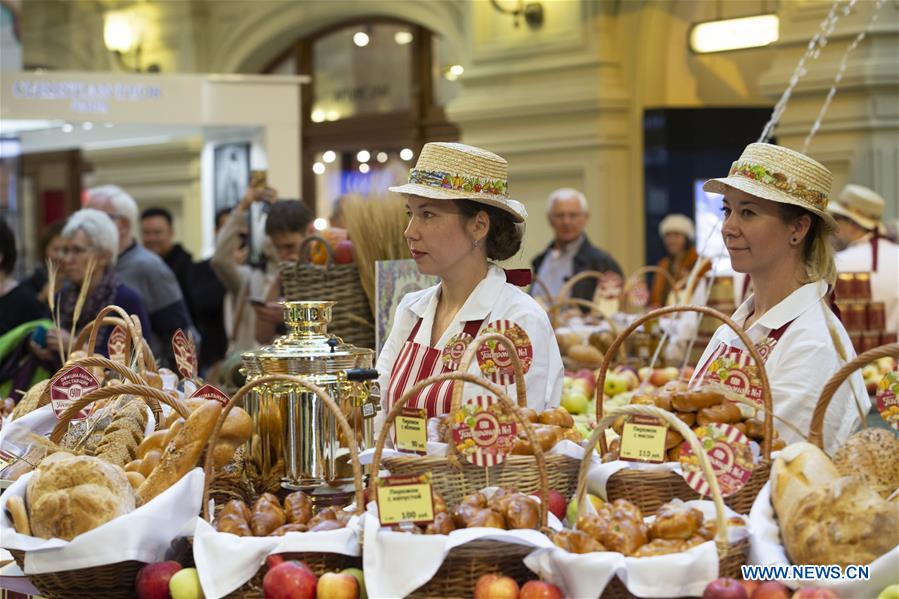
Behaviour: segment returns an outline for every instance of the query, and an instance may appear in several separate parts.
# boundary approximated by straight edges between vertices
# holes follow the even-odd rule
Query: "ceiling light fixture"
[[[695,24],[689,32],[689,47],[694,53],[701,54],[762,47],[766,46],[778,40],[779,36],[779,17],[775,14],[767,14],[740,18],[712,21]]]
[[[334,162],[336,159],[336,152],[329,150],[322,153],[322,159],[324,162],[329,164]]]
[[[357,31],[353,36],[353,41],[356,46],[361,48],[366,46],[370,43],[370,38],[368,34],[362,31]]]
[[[401,45],[406,45],[410,43],[415,39],[412,33],[408,31],[399,31],[394,34],[394,39],[396,44]]]
[[[400,158],[405,161],[410,161],[414,156],[414,151],[408,148],[403,148],[400,153]]]

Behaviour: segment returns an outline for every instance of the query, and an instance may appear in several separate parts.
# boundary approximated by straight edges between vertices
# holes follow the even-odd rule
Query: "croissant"
[[[288,495],[284,500],[284,511],[286,512],[287,522],[291,524],[307,524],[312,517],[313,505],[310,497],[301,491],[297,491]]]
[[[233,513],[218,516],[215,522],[215,527],[219,532],[230,533],[240,536],[253,536],[253,532],[246,520],[242,518],[237,514]]]
[[[254,536],[267,536],[273,531],[286,523],[286,516],[275,496],[269,493],[265,493],[255,502],[251,511],[251,516],[250,523]]]

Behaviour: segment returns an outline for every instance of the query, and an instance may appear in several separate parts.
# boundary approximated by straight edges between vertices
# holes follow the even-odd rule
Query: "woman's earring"
[[[474,240],[473,243],[473,247],[477,248],[479,246],[480,240]]]
[[[796,245],[798,243],[798,239],[794,237],[791,239],[791,243],[794,245]]]

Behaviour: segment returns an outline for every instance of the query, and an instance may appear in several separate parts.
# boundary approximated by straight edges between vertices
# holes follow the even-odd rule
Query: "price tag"
[[[125,329],[120,325],[116,325],[110,334],[107,343],[107,349],[110,360],[124,364],[127,363],[127,357],[130,347],[130,338]]]
[[[705,426],[697,427],[694,431],[707,456],[723,496],[728,497],[734,494],[747,483],[755,466],[748,438],[732,425],[713,423]],[[680,461],[684,480],[702,497],[710,496],[710,488],[699,465],[699,458],[693,452],[688,443],[684,443],[681,449]]]
[[[887,373],[878,384],[875,400],[878,410],[885,421],[893,428],[899,430],[899,371],[894,370]]]
[[[429,474],[424,476],[398,476],[381,479],[378,487],[377,502],[381,524],[385,526],[407,522],[424,525],[434,521],[434,511],[433,498]]]
[[[427,454],[427,413],[426,409],[405,408],[400,416],[397,417],[395,425],[396,437],[396,448],[401,451],[407,451],[419,454]]]
[[[216,401],[225,406],[230,400],[229,396],[216,387],[210,384],[205,384],[199,388],[190,395],[189,399],[194,399],[198,398],[207,400]]]
[[[172,347],[177,369],[183,378],[188,379],[196,378],[197,373],[197,356],[196,347],[192,337],[186,334],[180,328],[173,334],[172,341]]]
[[[657,418],[635,415],[624,424],[620,442],[619,459],[626,461],[635,461],[653,463],[661,463],[665,461],[665,448],[667,431],[668,427],[660,423]]]
[[[58,418],[74,403],[85,395],[99,388],[99,382],[91,373],[81,366],[74,366],[63,371],[50,382],[50,400],[53,411]],[[76,414],[72,421],[87,419],[93,410],[95,404],[91,403]]]

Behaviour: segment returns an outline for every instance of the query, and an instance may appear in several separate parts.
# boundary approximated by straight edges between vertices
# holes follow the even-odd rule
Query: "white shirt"
[[[529,337],[533,350],[533,360],[525,378],[528,405],[539,412],[559,405],[562,387],[563,366],[559,349],[547,315],[534,299],[514,285],[507,283],[503,269],[491,264],[485,277],[476,287],[439,340],[436,347],[443,348],[452,337],[462,332],[465,322],[483,320],[482,328],[496,320],[508,320],[519,325]],[[425,347],[429,346],[440,289],[439,285],[405,295],[397,308],[392,329],[378,358],[376,368],[380,374],[379,381],[382,392],[382,408],[386,407],[388,382],[395,361],[418,319],[422,321],[414,341]],[[484,393],[484,389],[467,383],[463,397],[472,397]],[[515,400],[515,383],[505,387],[509,398]],[[473,360],[470,372],[479,374],[477,360]]]
[[[560,249],[553,246],[546,253],[538,271],[535,275],[552,295],[551,300],[557,296],[566,282],[574,273],[574,257],[580,250],[586,238],[582,234],[578,239],[569,243]],[[533,293],[538,294],[543,292],[543,288],[536,286],[531,289]]]
[[[841,251],[834,256],[838,272],[871,272],[872,300],[880,302],[884,302],[886,306],[886,327],[889,332],[899,332],[899,245],[882,238],[878,240],[878,268],[876,272],[872,272],[872,249],[869,237]]]
[[[770,332],[792,321],[767,359],[765,367],[772,389],[772,398],[775,416],[788,422],[804,435],[808,433],[811,418],[822,389],[829,379],[845,362],[839,358],[830,336],[828,326],[833,326],[846,352],[847,362],[856,356],[845,329],[822,299],[827,293],[827,283],[819,281],[802,286],[759,318],[745,333],[757,344],[768,336]],[[857,370],[841,386],[834,395],[826,413],[823,431],[825,448],[831,455],[860,425],[860,419],[853,392],[864,415],[870,410],[870,402],[861,373]],[[716,332],[699,362],[700,367],[705,363],[720,341],[729,346],[745,349],[738,337],[728,326],[722,325]],[[731,318],[737,323],[743,323],[754,309],[754,294],[740,306]],[[804,439],[775,419],[774,425],[780,435],[788,444]]]

